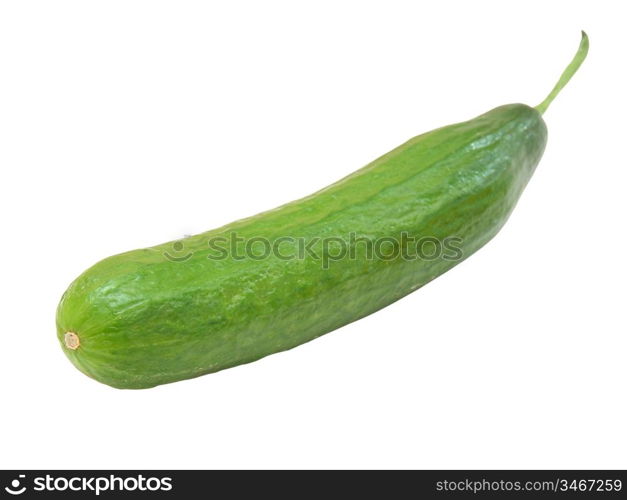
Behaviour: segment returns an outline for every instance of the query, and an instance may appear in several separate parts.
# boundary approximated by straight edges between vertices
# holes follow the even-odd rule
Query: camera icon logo
[[[24,479],[26,475],[20,474],[17,479],[12,480],[10,486],[4,488],[6,492],[12,495],[20,495],[26,491],[26,487],[24,485],[21,489],[20,486],[20,479]]]

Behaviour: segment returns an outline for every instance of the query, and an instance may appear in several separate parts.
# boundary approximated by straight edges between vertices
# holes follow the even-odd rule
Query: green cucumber
[[[57,336],[66,355],[81,371],[99,381],[118,388],[144,388],[186,379],[247,363],[306,342],[378,310],[421,287],[479,249],[497,233],[507,219],[542,156],[548,135],[541,115],[582,63],[588,51],[588,38],[584,32],[578,52],[547,99],[535,108],[520,104],[503,105],[469,121],[451,125],[417,136],[347,177],[314,194],[278,208],[187,239],[112,256],[95,264],[70,285],[57,308]]]

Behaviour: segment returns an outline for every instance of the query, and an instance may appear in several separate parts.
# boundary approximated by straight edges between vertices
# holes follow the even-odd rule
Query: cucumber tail
[[[573,59],[563,72],[555,86],[549,94],[535,109],[542,114],[544,113],[554,99],[577,71],[585,59],[587,55],[589,47],[589,42],[587,34],[582,30],[582,38],[578,49]]]

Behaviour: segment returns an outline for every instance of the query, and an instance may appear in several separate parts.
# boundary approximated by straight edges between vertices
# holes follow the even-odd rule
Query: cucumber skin
[[[535,109],[520,103],[498,107],[472,120],[437,129],[414,138],[347,177],[310,196],[278,208],[184,240],[185,250],[194,254],[182,263],[165,259],[164,252],[172,252],[172,242],[116,255],[100,261],[77,278],[63,295],[57,311],[57,335],[65,353],[81,371],[99,381],[117,388],[146,388],[214,372],[295,347],[378,310],[422,286],[460,262],[449,260],[364,259],[363,251],[357,248],[358,259],[332,262],[327,270],[312,257],[284,261],[273,256],[263,260],[209,259],[208,238],[235,233],[244,238],[261,236],[271,241],[282,236],[311,238],[336,236],[345,239],[350,232],[366,238],[397,237],[403,232],[414,237],[460,237],[464,260],[493,237],[507,219],[541,157],[546,144],[547,132],[542,116]],[[79,334],[81,347],[72,351],[64,345],[64,334],[69,331]]]

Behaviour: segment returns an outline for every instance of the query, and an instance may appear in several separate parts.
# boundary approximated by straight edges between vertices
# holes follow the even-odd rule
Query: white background
[[[0,350],[0,468],[189,468],[274,467],[531,468],[627,467],[627,331],[625,317],[626,54],[625,15],[622,2],[285,2],[5,1],[0,6],[0,107],[2,343]],[[513,102],[540,103],[575,52],[583,27],[592,41],[588,60],[545,114],[550,140],[543,160],[505,229],[480,252],[431,284],[382,311],[299,348],[220,373],[144,391],[117,391],[83,376],[64,357],[55,337],[54,310],[64,289],[82,270],[108,255],[200,232],[306,195],[356,169],[414,135]]]

